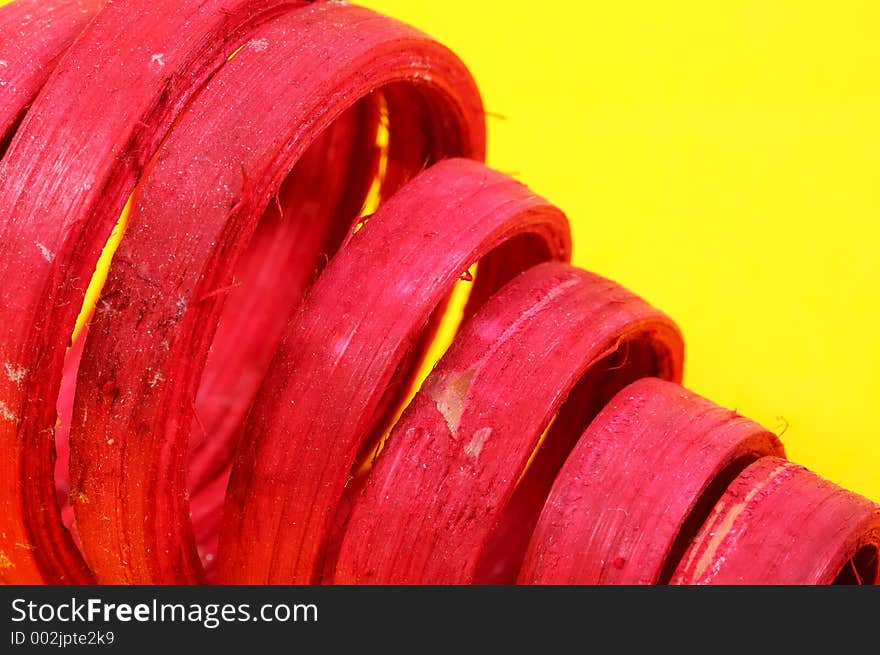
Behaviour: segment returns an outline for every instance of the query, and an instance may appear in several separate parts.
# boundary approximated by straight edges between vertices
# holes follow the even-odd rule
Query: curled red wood
[[[187,450],[191,425],[199,438],[218,444],[234,434],[217,428],[222,420],[237,427],[273,350],[302,289],[312,281],[324,253],[331,253],[357,217],[374,174],[374,157],[363,147],[352,148],[365,134],[375,146],[376,125],[368,106],[354,107],[358,100],[390,84],[433,119],[419,126],[425,148],[409,153],[423,163],[457,154],[483,156],[483,118],[479,97],[466,69],[448,50],[413,29],[362,8],[335,3],[323,3],[278,17],[252,32],[245,46],[209,83],[178,123],[140,188],[126,235],[115,257],[83,357],[73,428],[72,480],[77,518],[85,553],[100,582],[195,582],[203,579],[190,522],[186,490]],[[257,299],[258,306],[234,313],[227,360],[215,363],[246,382],[229,388],[229,403],[205,399],[193,424],[193,401],[238,259],[264,211],[275,224],[259,247],[244,298]],[[331,133],[292,174],[290,170],[316,138],[341,117],[341,134]],[[222,453],[215,450],[201,466],[223,466]],[[271,201],[289,174],[284,203]],[[256,81],[252,71],[265,71]]]
[[[5,151],[14,133],[15,126],[20,122],[26,109],[32,102],[53,70],[58,59],[103,4],[105,0],[18,0],[13,3],[0,7],[0,158]]]
[[[220,581],[234,583],[306,583],[320,580],[322,561],[335,511],[360,449],[382,428],[382,420],[411,375],[412,364],[435,312],[462,273],[478,259],[493,276],[478,271],[475,285],[483,281],[486,295],[524,269],[543,260],[568,259],[570,250],[567,220],[559,211],[517,183],[472,161],[449,160],[436,164],[401,189],[343,247],[308,294],[287,331],[250,414],[230,483],[220,545]]]
[[[783,454],[776,437],[669,382],[646,380],[628,387],[583,431],[615,392],[644,374],[680,380],[682,339],[670,320],[610,282],[560,263],[571,254],[567,224],[562,213],[521,185],[470,160],[484,156],[482,105],[470,75],[455,55],[415,30],[346,3],[299,0],[117,0],[95,16],[98,0],[22,0],[0,10],[0,326],[0,578],[4,582],[204,582],[211,568],[230,460],[237,461],[223,510],[220,580],[235,582],[512,582],[531,538],[520,582],[654,582],[863,583],[877,580],[878,506],[772,456]],[[394,418],[437,327],[454,281],[479,259],[462,331],[400,422],[375,468],[355,470]],[[99,253],[127,200],[134,210],[92,323],[79,376],[75,417],[68,421],[79,342],[65,355]],[[65,527],[53,479],[56,433],[62,479],[68,427],[72,428],[71,490],[86,560]],[[343,247],[302,305],[301,295],[342,242]],[[274,360],[246,422],[242,421],[273,356]]]
[[[24,118],[0,164],[0,271],[5,282],[0,292],[0,364],[14,373],[0,376],[0,446],[5,454],[0,463],[0,514],[3,518],[0,548],[9,564],[0,573],[7,582],[86,582],[92,577],[60,518],[53,477],[55,410],[65,354],[86,288],[100,254],[142,170],[164,138],[172,122],[206,80],[244,39],[246,32],[275,14],[304,4],[277,0],[119,0],[108,5],[98,14],[60,61]]]
[[[681,557],[680,546],[686,546],[728,483],[748,464],[761,457],[784,454],[778,437],[744,417],[716,405],[676,385],[652,378],[638,381],[620,391],[590,425],[561,470],[538,522],[518,581],[528,584],[653,584],[663,580],[670,558]]]
[[[452,347],[434,369],[397,424],[355,503],[335,571],[335,582],[354,584],[467,584],[488,577],[494,582],[514,582],[520,563],[517,557],[505,562],[507,571],[489,574],[504,555],[485,552],[541,436],[580,378],[603,368],[607,385],[620,384],[621,376],[608,376],[612,367],[630,368],[627,376],[659,375],[678,381],[682,372],[683,346],[679,331],[667,317],[615,283],[561,263],[549,263],[527,270],[504,287],[463,327]],[[575,403],[581,424],[590,421],[591,403]],[[572,435],[551,430],[547,439],[573,443]],[[623,351],[623,363],[610,365],[609,356]],[[645,351],[646,356],[627,361],[626,352]],[[517,549],[516,543],[498,543],[496,549]],[[595,390],[599,396],[619,390],[613,387]],[[522,514],[516,520],[530,522]]]
[[[841,488],[798,465],[776,458],[764,458],[745,469],[725,492],[693,541],[672,578],[674,584],[828,584],[836,582],[851,584],[876,584],[878,580],[878,549],[880,545],[880,506],[862,497]]]
[[[361,211],[380,165],[381,153],[376,141],[380,120],[379,104],[380,90],[351,106],[328,127],[302,155],[255,227],[255,231],[228,284],[206,294],[220,295],[223,308],[200,381],[189,431],[188,487],[197,547],[210,580],[216,569],[216,541],[231,461],[240,424],[277,344],[281,332],[305,288],[312,281]],[[240,114],[223,112],[229,119],[228,127],[213,122],[220,134],[243,126]],[[145,201],[151,215],[159,205],[173,221],[174,203]],[[218,143],[220,151],[206,160],[224,166],[226,150],[222,136]],[[208,218],[203,225],[194,220],[197,231],[214,224]],[[165,153],[181,142],[173,137],[166,146]],[[115,288],[126,289],[128,285],[120,279]],[[150,230],[155,230],[155,221],[149,221]],[[158,177],[154,172],[146,186]],[[204,317],[197,325],[206,326]]]

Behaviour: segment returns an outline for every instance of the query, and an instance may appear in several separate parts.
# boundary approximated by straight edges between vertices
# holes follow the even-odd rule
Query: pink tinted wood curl
[[[60,60],[20,125],[0,165],[0,273],[5,281],[0,291],[0,363],[23,373],[13,379],[0,375],[0,446],[5,454],[0,463],[0,549],[10,564],[0,571],[0,580],[11,582],[87,582],[93,577],[62,523],[53,479],[56,406],[65,354],[90,279],[104,245],[142,171],[187,103],[251,30],[275,14],[304,6],[302,1],[262,0],[117,0],[102,10]]]
[[[252,32],[244,48],[213,78],[177,124],[139,190],[127,232],[114,259],[98,315],[93,322],[80,369],[71,464],[77,520],[87,557],[100,582],[181,583],[204,580],[191,526],[187,496],[187,455],[190,428],[214,430],[218,422],[243,414],[250,401],[247,388],[234,388],[232,405],[202,402],[203,415],[193,422],[193,405],[202,370],[238,262],[263,212],[289,214],[261,247],[280,248],[282,253],[261,249],[251,297],[265,296],[252,313],[238,316],[236,360],[217,363],[243,371],[258,383],[265,355],[271,353],[301,291],[312,281],[324,253],[331,252],[357,216],[373,174],[373,157],[351,162],[350,138],[340,142],[341,163],[332,151],[317,151],[310,166],[287,175],[309,146],[348,109],[375,90],[395,83],[435,119],[420,126],[426,149],[418,154],[429,161],[456,154],[483,157],[483,114],[475,86],[463,65],[446,49],[415,30],[365,9],[338,3],[323,3],[277,17]],[[361,182],[314,168],[340,163],[339,175],[366,166]],[[286,177],[291,185],[289,201],[278,206],[273,200]],[[367,120],[367,134],[375,139],[375,124]],[[223,463],[209,457],[211,466]]]
[[[504,249],[497,247],[525,238],[530,247],[517,259],[507,259],[504,270],[510,277],[494,276],[499,287],[521,270],[545,260],[567,260],[570,254],[568,222],[560,212],[520,184],[473,161],[451,159],[434,165],[402,188],[342,248],[308,294],[289,328],[251,411],[230,482],[220,543],[220,581],[230,583],[303,583],[319,581],[330,527],[359,450],[385,426],[377,425],[396,400],[388,396],[408,386],[399,379],[412,373],[411,354],[419,351],[432,316],[464,270],[477,260],[488,261]]]
[[[17,0],[0,8],[0,158],[5,152],[17,124],[22,120],[24,112],[33,101],[54,68],[56,62],[104,3],[104,0]]]
[[[479,567],[494,564],[483,554],[541,436],[580,378],[607,361],[608,355],[640,341],[652,356],[629,363],[631,376],[658,375],[679,381],[683,363],[683,344],[678,329],[665,315],[613,282],[561,263],[544,263],[521,274],[496,293],[463,328],[448,352],[437,365],[395,427],[362,492],[356,498],[335,571],[335,582],[345,584],[466,584],[478,581]],[[493,582],[514,582],[519,562],[514,560],[508,580],[495,578]],[[590,412],[589,403],[579,403],[581,412]],[[552,436],[571,442],[570,435],[556,434]],[[511,546],[500,542],[498,549]]]
[[[376,142],[379,117],[374,96],[364,97],[335,120],[302,155],[259,220],[246,251],[242,253],[230,284],[218,291],[225,299],[198,389],[189,439],[188,487],[197,547],[210,580],[216,568],[216,541],[231,462],[239,426],[280,338],[280,333],[300,299],[303,288],[311,282],[359,214],[378,170],[379,151]],[[231,113],[229,130],[243,124],[239,116]],[[223,156],[213,159],[220,164]]]
[[[880,506],[860,496],[841,488],[798,465],[776,458],[764,458],[745,469],[724,494],[687,551],[672,578],[673,584],[702,584],[821,585],[839,582],[858,584],[876,584],[878,580],[878,547],[880,543]]]
[[[682,556],[677,545],[681,539],[686,545],[728,484],[746,465],[761,457],[784,454],[777,436],[751,421],[698,396],[680,386],[656,379],[643,379],[621,390],[586,430],[557,477],[535,530],[519,579],[524,584],[654,584],[662,580],[668,559]]]
[[[682,336],[669,319],[614,283],[568,266],[571,239],[563,213],[519,184],[481,165],[485,139],[481,99],[467,69],[451,52],[416,30],[347,3],[301,0],[49,0],[21,0],[0,9],[0,450],[0,583],[392,582],[407,583],[536,583],[863,584],[878,581],[880,507],[786,461],[775,435],[681,388]],[[460,333],[385,444],[380,443],[401,410],[459,279],[472,283]],[[134,208],[92,321],[69,342],[99,257],[124,205]]]

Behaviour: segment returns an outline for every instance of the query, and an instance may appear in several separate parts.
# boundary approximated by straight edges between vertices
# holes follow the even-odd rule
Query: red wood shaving
[[[557,478],[537,525],[519,580],[524,583],[557,584],[652,584],[662,580],[670,559],[682,556],[673,547],[694,537],[688,531],[697,528],[731,479],[752,460],[767,456],[784,454],[777,437],[753,422],[697,396],[679,386],[648,377],[623,389],[589,426]]]
[[[541,436],[578,380],[601,369],[608,373],[610,354],[642,347],[647,356],[626,361],[629,376],[660,375],[679,381],[683,362],[683,348],[678,330],[668,318],[614,283],[563,264],[544,264],[523,273],[492,298],[462,330],[457,341],[438,364],[395,427],[388,444],[371,473],[362,494],[356,500],[336,570],[335,582],[382,584],[464,584],[477,581],[485,549]],[[572,443],[572,435],[552,429],[547,439]],[[576,403],[581,423],[589,421],[590,404]],[[493,582],[514,582],[519,561],[511,564],[512,580],[496,572]],[[620,376],[605,375],[605,384],[620,383]],[[597,389],[599,395],[616,392],[616,388]],[[489,559],[504,559],[496,552]]]
[[[3,575],[18,581],[85,582],[92,577],[61,520],[53,481],[55,410],[65,352],[87,285],[103,247],[143,169],[164,138],[173,121],[207,79],[221,66],[249,30],[284,8],[293,9],[302,3],[267,0],[153,0],[112,3],[102,10],[62,58],[27,113],[0,164],[0,260],[5,283],[0,293],[0,361],[16,374],[0,377],[0,444],[6,454],[0,465],[0,512],[4,517],[0,548],[15,564]]]
[[[517,182],[484,166],[485,134],[482,101],[468,70],[452,52],[422,33],[371,11],[341,2],[298,0],[114,0],[20,0],[0,9],[0,399],[0,581],[10,583],[531,583],[593,584],[706,583],[861,584],[877,582],[880,507],[788,462],[774,434],[682,388],[683,339],[672,320],[617,284],[570,266],[570,234],[564,213]],[[470,295],[456,339],[394,425],[459,279],[471,281]],[[127,203],[127,229],[90,322],[75,345],[70,338],[102,250]]]
[[[830,584],[836,581],[854,584],[876,584],[878,580],[878,549],[880,545],[880,509],[876,504],[840,488],[798,465],[776,458],[766,458],[757,462],[742,472],[722,496],[683,558],[672,579],[675,584]]]
[[[324,129],[373,89],[430,74],[432,83],[412,87],[412,102],[433,98],[436,124],[426,125],[432,146],[416,154],[428,161],[456,154],[481,156],[483,136],[479,101],[468,75],[440,46],[400,24],[358,8],[328,4],[286,14],[255,30],[244,49],[218,74],[175,127],[139,193],[126,236],[117,253],[79,373],[84,390],[77,398],[72,465],[78,523],[89,562],[102,572],[99,582],[190,582],[200,580],[199,563],[189,525],[186,492],[186,448],[190,430],[205,430],[218,448],[234,434],[218,425],[222,420],[238,426],[253,394],[254,381],[259,381],[302,289],[311,281],[324,253],[332,252],[358,215],[371,177],[349,187],[352,177],[319,176],[326,164],[340,163],[340,173],[350,170],[349,159],[362,155],[350,133],[376,136],[371,112],[355,107],[317,146],[290,178],[280,216],[274,197],[293,165]],[[193,424],[193,404],[202,369],[225,298],[234,287],[235,265],[264,211],[277,222],[260,251],[246,291],[262,303],[237,312],[238,326],[227,326],[226,342],[239,345],[216,363],[228,381],[209,378],[212,391],[202,396],[197,423]],[[224,451],[200,451],[199,469],[223,469]],[[252,70],[272,71],[254,86]],[[232,403],[217,398],[217,389],[230,391]],[[420,65],[410,65],[411,52],[420,52]],[[328,89],[338,94],[336,103],[327,103]],[[334,66],[319,65],[332,57]],[[175,552],[171,558],[155,554]]]
[[[102,6],[105,0],[20,0],[0,8],[0,157],[5,152],[17,125],[53,70],[59,58]]]
[[[383,431],[383,418],[407,386],[424,339],[431,334],[431,318],[461,274],[479,259],[487,264],[476,278],[499,287],[517,272],[543,260],[569,258],[569,229],[564,215],[523,186],[476,163],[463,160],[447,160],[428,169],[391,198],[334,258],[307,296],[288,329],[245,425],[246,436],[232,473],[220,546],[220,580],[229,583],[308,583],[318,581],[332,521],[359,451]],[[511,256],[504,244],[513,244],[517,257]]]

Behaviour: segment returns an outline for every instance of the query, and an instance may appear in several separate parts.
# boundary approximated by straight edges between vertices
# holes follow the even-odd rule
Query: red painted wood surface
[[[570,266],[570,234],[564,213],[520,183],[484,166],[485,128],[481,98],[469,71],[451,51],[419,31],[349,3],[302,0],[114,0],[20,0],[0,9],[0,446],[0,581],[11,583],[263,583],[864,584],[877,582],[880,508],[785,460],[780,440],[759,426],[682,388],[683,338],[670,318],[613,282]],[[464,319],[451,346],[393,427],[460,278],[472,281]],[[128,225],[87,328],[74,345],[70,338],[102,250],[127,203]]]

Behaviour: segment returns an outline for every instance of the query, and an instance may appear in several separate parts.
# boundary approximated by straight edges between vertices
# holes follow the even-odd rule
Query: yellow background
[[[363,4],[421,27],[454,49],[474,71],[489,111],[489,164],[514,175],[566,210],[574,225],[576,263],[625,284],[668,312],[683,327],[688,345],[686,383],[695,390],[782,433],[791,458],[848,487],[880,501],[880,419],[874,400],[880,388],[880,347],[872,332],[879,318],[880,274],[877,267],[880,149],[880,4],[872,0],[825,2],[772,0],[635,2],[484,0],[361,0]]]
[[[880,388],[880,347],[872,332],[879,319],[880,271],[876,265],[880,214],[880,3],[873,1],[740,0],[736,2],[586,2],[498,0],[364,0],[360,3],[418,26],[453,48],[474,71],[488,110],[505,118],[489,118],[489,163],[511,173],[566,210],[573,223],[576,263],[627,285],[669,313],[681,325],[688,343],[686,383],[689,387],[782,433],[790,457],[835,481],[880,501],[880,417],[875,399]]]

